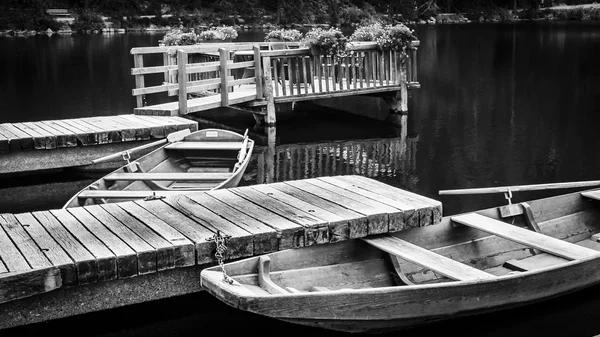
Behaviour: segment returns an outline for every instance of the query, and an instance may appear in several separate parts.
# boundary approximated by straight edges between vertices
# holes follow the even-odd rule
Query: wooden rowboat
[[[222,301],[239,309],[289,322],[339,331],[376,333],[405,328],[440,320],[506,309],[545,300],[600,283],[600,189],[569,194],[445,217],[436,225],[335,243],[282,251],[224,264],[226,278],[218,266],[205,269],[201,272],[202,287]]]
[[[194,191],[202,191],[225,188],[237,187],[248,165],[255,144],[248,136],[221,129],[204,129],[193,132],[184,130],[171,134],[161,147],[136,160],[125,165],[91,184],[72,197],[63,208],[74,207],[91,204],[128,201],[128,200],[157,198]],[[128,153],[124,153],[124,158],[128,158]]]

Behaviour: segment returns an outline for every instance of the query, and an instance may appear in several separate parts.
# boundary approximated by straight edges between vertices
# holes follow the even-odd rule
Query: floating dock
[[[121,115],[15,123],[0,123],[0,174],[47,169],[59,168],[89,164],[94,159],[166,137],[169,133],[184,129],[198,130],[198,123],[188,119],[179,117],[147,116],[139,116],[131,114]]]
[[[0,329],[200,291],[198,274],[202,269],[215,264],[215,233],[227,236],[226,260],[248,257],[275,251],[319,244],[328,244],[375,234],[400,231],[408,228],[432,225],[441,221],[442,207],[440,202],[360,176],[347,175],[298,180],[181,195],[171,195],[159,200],[137,201],[15,214],[0,214],[0,317]]]

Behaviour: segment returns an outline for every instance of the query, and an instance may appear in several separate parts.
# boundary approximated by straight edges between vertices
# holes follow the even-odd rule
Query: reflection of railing
[[[268,183],[325,176],[355,174],[373,178],[404,176],[415,172],[416,148],[417,138],[392,138],[330,142],[326,143],[283,145],[275,147],[273,152],[266,149],[257,151],[256,159],[257,167],[255,183]],[[270,154],[274,158],[267,158]]]

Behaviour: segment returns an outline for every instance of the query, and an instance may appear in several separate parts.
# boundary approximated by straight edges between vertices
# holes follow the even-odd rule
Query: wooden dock
[[[442,207],[440,202],[360,176],[348,175],[299,180],[172,196],[159,200],[137,201],[15,214],[0,214],[0,304],[0,315],[6,319],[1,328],[44,320],[34,315],[53,318],[100,309],[72,308],[60,313],[46,312],[51,305],[63,306],[71,300],[59,294],[77,294],[79,290],[90,296],[91,289],[108,289],[127,285],[130,280],[142,280],[147,277],[159,278],[179,272],[188,275],[191,267],[196,272],[215,263],[215,243],[211,240],[217,232],[228,237],[226,260],[252,256],[280,250],[320,244],[328,244],[375,234],[400,231],[409,228],[437,224],[441,219]],[[148,300],[149,293],[128,299],[133,303]],[[36,296],[48,296],[46,301],[29,300]],[[190,281],[198,286],[196,277]],[[106,282],[121,279],[121,283]]]
[[[311,54],[309,48],[297,42],[282,43],[232,43],[133,48],[131,52],[134,57],[134,67],[132,71],[137,86],[131,92],[136,97],[137,105],[134,114],[181,115],[221,107],[236,107],[254,114],[258,121],[264,120],[269,124],[275,124],[275,105],[299,101],[360,95],[374,95],[386,98],[392,111],[407,112],[407,89],[420,87],[417,78],[416,53],[419,42],[414,40],[407,56],[394,51],[379,51],[375,42],[356,42],[347,44],[353,55],[340,58]],[[144,95],[165,93],[170,97],[177,96],[177,100],[170,99],[167,103],[145,106]],[[147,55],[162,56],[163,62],[160,66],[145,66],[143,57]],[[161,76],[161,83],[147,83],[145,75]]]
[[[198,123],[189,119],[175,116],[171,117],[157,116],[138,116],[131,114],[121,115],[15,123],[0,123],[0,175],[26,171],[31,171],[60,168],[90,164],[92,160],[111,154],[121,152],[133,147],[164,138],[170,133],[183,129],[198,130]]]

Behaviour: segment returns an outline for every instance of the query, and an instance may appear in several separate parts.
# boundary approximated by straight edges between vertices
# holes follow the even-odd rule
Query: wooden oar
[[[188,129],[184,129],[176,132],[170,133],[166,138],[147,144],[132,148],[128,150],[113,154],[93,160],[92,163],[95,164],[110,161],[118,158],[122,158],[124,154],[129,153],[129,154],[160,145],[166,143],[170,143],[183,140],[183,139],[192,132]]]
[[[499,187],[479,188],[467,189],[445,190],[439,190],[439,195],[457,195],[480,194],[503,193],[510,192],[544,190],[555,189],[578,188],[600,186],[600,180],[596,180],[594,181],[568,182],[562,183],[552,183],[528,185],[505,186]]]

